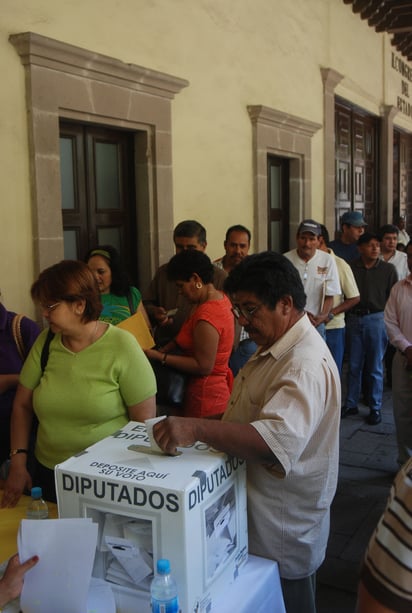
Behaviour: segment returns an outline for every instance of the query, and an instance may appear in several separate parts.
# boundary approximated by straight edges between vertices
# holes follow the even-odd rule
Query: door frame
[[[28,120],[33,234],[34,274],[61,259],[64,253],[60,185],[59,119],[90,122],[136,132],[135,175],[139,193],[135,199],[145,206],[139,206],[136,211],[142,230],[137,246],[140,263],[139,275],[142,284],[148,284],[160,262],[168,259],[172,254],[173,211],[171,102],[176,94],[189,84],[186,80],[122,61],[30,32],[10,35],[9,40],[19,55],[25,71]]]
[[[254,199],[254,235],[253,239],[256,251],[262,251],[267,249],[268,199],[267,155],[272,155],[290,159],[289,176],[290,210],[289,241],[292,245],[300,222],[304,217],[310,217],[312,212],[311,197],[312,138],[322,126],[316,123],[261,105],[247,106],[253,130],[253,177]]]

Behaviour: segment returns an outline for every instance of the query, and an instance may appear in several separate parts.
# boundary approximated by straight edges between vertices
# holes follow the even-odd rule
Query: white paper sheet
[[[33,555],[39,555],[39,563],[26,575],[20,601],[22,613],[61,613],[86,612],[88,595],[97,541],[98,526],[88,518],[79,518],[75,519],[27,520],[21,520],[18,536],[18,548],[20,560],[25,560]]]

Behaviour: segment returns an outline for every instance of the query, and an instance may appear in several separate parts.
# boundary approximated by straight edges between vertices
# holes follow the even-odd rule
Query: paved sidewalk
[[[360,415],[346,418],[341,421],[340,446],[340,466],[337,492],[331,510],[331,529],[326,558],[318,573],[317,601],[318,613],[353,613],[355,609],[359,567],[371,534],[384,508],[392,481],[398,469],[396,441],[392,410],[391,390],[385,387],[382,415],[382,423],[376,426],[368,426],[363,419],[369,412],[368,408],[359,403]]]

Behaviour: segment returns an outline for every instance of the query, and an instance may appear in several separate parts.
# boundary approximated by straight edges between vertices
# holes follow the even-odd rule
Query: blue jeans
[[[360,396],[362,381],[362,374],[364,370],[366,388],[368,392],[368,404],[370,409],[380,411],[382,402],[383,386],[383,360],[388,340],[384,323],[383,311],[363,316],[348,315],[346,320],[348,361],[348,377],[346,407],[356,407]]]
[[[254,353],[256,351],[257,347],[256,343],[250,339],[245,339],[240,342],[236,350],[232,354],[229,361],[229,366],[232,371],[235,377],[242,366],[243,366]]]
[[[342,367],[344,354],[345,344],[345,327],[342,328],[326,329],[326,342],[331,353],[337,365],[340,376],[342,373]]]
[[[316,328],[316,329],[321,336],[325,341],[326,343],[326,330],[325,323],[320,323]]]

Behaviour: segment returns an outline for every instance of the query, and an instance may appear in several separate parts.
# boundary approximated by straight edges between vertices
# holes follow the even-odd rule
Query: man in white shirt
[[[406,254],[410,273],[407,278],[397,282],[392,289],[384,311],[384,319],[387,332],[391,344],[397,349],[393,359],[392,372],[392,388],[393,406],[398,446],[398,461],[401,465],[412,456],[412,326],[412,241],[407,246]]]
[[[397,245],[399,241],[399,231],[396,225],[390,224],[386,224],[380,228],[378,233],[381,249],[381,259],[394,265],[398,274],[398,280],[402,280],[408,276],[409,272],[406,253],[397,250]]]
[[[306,311],[310,320],[324,339],[326,339],[325,324],[329,319],[329,314],[333,306],[333,296],[340,295],[341,290],[337,268],[334,259],[327,253],[319,250],[319,237],[321,233],[321,227],[319,223],[311,219],[300,222],[296,236],[297,248],[284,254],[298,270],[307,298]]]
[[[406,247],[410,240],[410,237],[406,230],[406,221],[405,216],[401,216],[398,218],[397,225],[399,232],[398,238],[398,242],[402,244]]]

